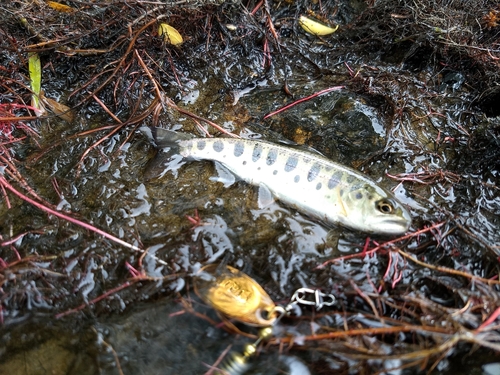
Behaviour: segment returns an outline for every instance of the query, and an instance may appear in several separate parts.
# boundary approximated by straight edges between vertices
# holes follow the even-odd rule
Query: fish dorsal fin
[[[287,147],[302,151],[306,151],[310,153],[318,155],[322,157],[327,157],[319,151],[312,147],[308,145],[304,144],[298,144],[292,141],[288,140],[285,143],[281,138],[278,142],[287,146]]]

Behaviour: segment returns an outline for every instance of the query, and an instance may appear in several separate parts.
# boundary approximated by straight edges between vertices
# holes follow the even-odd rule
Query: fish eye
[[[377,202],[376,205],[377,208],[381,213],[388,214],[392,213],[394,210],[394,205],[389,201],[384,199]]]

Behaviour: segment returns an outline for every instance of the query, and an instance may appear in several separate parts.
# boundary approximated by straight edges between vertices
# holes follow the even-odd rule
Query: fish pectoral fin
[[[214,162],[217,173],[217,176],[214,176],[210,177],[211,182],[212,181],[221,182],[226,188],[232,185],[236,182],[236,178],[234,174],[228,169],[225,166],[218,162]]]
[[[338,200],[341,210],[340,215],[341,215],[345,217],[347,216],[347,210],[346,210],[339,190],[337,190],[337,196]]]
[[[273,195],[269,188],[264,184],[260,184],[258,188],[258,205],[259,209],[262,209],[269,206],[275,202],[274,196]]]

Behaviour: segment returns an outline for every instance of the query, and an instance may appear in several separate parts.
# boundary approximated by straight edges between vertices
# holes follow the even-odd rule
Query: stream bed
[[[27,117],[31,112],[4,106],[30,99],[26,53],[37,50],[42,60],[42,87],[45,96],[66,104],[76,115],[70,120],[52,114],[18,122],[2,120],[0,232],[0,374],[204,374],[231,363],[231,352],[240,353],[256,339],[257,329],[237,322],[224,327],[224,319],[193,292],[193,275],[207,264],[222,263],[239,269],[259,283],[277,305],[285,306],[298,288],[313,288],[335,296],[336,304],[318,310],[304,306],[297,315],[284,318],[275,326],[272,340],[262,343],[243,369],[230,374],[494,374],[500,348],[498,341],[500,226],[500,136],[498,76],[485,74],[498,68],[498,59],[477,67],[472,57],[442,47],[450,40],[442,41],[445,26],[436,9],[412,7],[413,1],[360,1],[314,2],[187,2],[183,5],[136,2],[97,3],[90,5],[67,1],[77,11],[61,13],[43,3],[4,5],[2,68],[2,118],[8,113]],[[227,174],[210,161],[189,161],[181,166],[157,162],[162,156],[144,130],[156,126],[198,136],[227,137],[208,122],[243,138],[264,140],[319,154],[362,172],[393,193],[412,213],[410,232],[396,239],[372,236],[329,225],[275,199],[262,204],[259,189]],[[302,30],[296,19],[310,10],[341,26],[335,34],[317,37]],[[158,36],[156,19],[176,27],[186,41],[180,46],[171,46]],[[58,40],[55,47],[20,31],[16,19],[22,15],[49,40]],[[465,4],[440,4],[460,27],[471,13]],[[467,23],[469,29],[498,42],[498,28]],[[483,2],[480,9],[496,11],[494,2]],[[107,51],[94,56],[80,52],[99,49]],[[435,24],[435,30],[425,27],[424,16]],[[67,25],[65,33],[56,25]]]

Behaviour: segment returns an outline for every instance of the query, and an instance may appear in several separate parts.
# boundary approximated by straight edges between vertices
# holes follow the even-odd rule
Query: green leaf
[[[39,98],[41,90],[41,64],[39,55],[35,52],[28,53],[29,61],[29,71],[31,88],[33,92],[32,101],[32,106],[38,109],[41,109],[40,104],[40,100]]]

